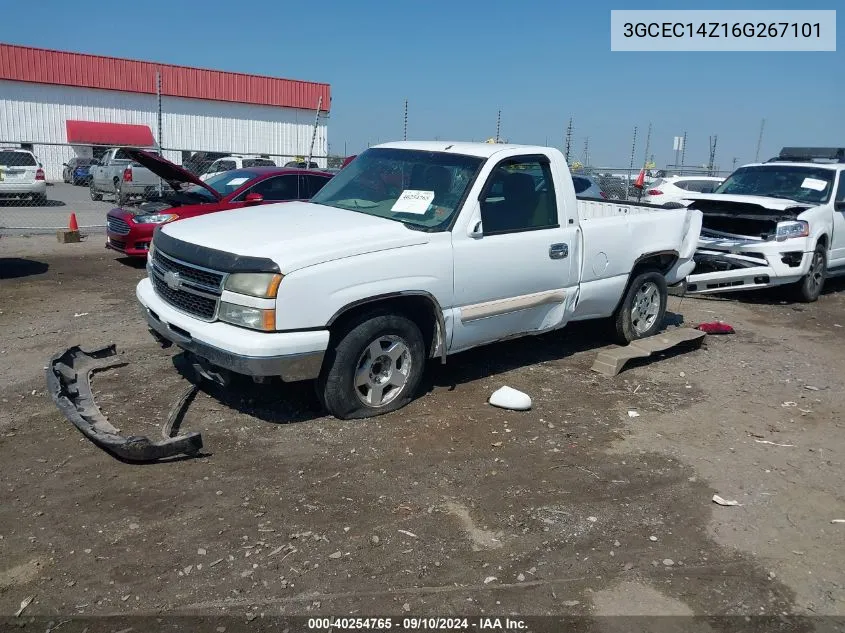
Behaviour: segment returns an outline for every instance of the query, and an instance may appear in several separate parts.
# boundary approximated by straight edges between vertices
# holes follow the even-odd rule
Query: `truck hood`
[[[815,205],[779,198],[760,196],[723,194],[700,194],[693,197],[685,197],[683,203],[688,203],[687,208],[701,210],[705,215],[742,216],[743,215],[785,220],[794,219],[801,213]]]
[[[275,262],[283,274],[288,274],[298,269],[330,261],[384,250],[424,244],[430,239],[428,234],[410,229],[399,222],[351,211],[306,202],[285,202],[235,210],[230,212],[185,219],[161,226],[161,231],[170,237],[201,247],[248,257],[266,258]]]
[[[193,184],[198,185],[208,190],[217,201],[223,198],[221,194],[189,171],[171,162],[156,154],[142,150],[127,148],[126,152],[133,161],[141,165],[157,176],[161,178],[177,191],[185,184]]]

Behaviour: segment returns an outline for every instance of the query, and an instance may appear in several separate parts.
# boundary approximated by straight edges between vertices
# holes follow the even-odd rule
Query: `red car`
[[[308,200],[332,178],[333,174],[320,171],[294,168],[256,167],[237,169],[216,174],[203,181],[183,168],[157,155],[140,150],[126,149],[131,158],[162,178],[171,187],[161,198],[141,204],[137,209],[113,208],[107,215],[107,247],[129,256],[145,258],[156,226],[184,218],[260,204],[298,200]]]

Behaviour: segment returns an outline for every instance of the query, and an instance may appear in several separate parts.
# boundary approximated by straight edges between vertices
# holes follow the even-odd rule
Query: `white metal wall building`
[[[265,154],[277,159],[278,165],[297,156],[307,156],[311,145],[318,102],[322,101],[313,152],[317,164],[326,166],[327,142],[327,121],[331,101],[329,84],[282,79],[0,44],[0,144],[30,147],[44,165],[48,180],[61,180],[62,163],[75,156],[90,157],[96,150],[116,145],[161,146],[165,157],[178,164],[192,151],[209,151],[239,154]],[[161,81],[161,136],[159,140],[159,115],[158,76]]]

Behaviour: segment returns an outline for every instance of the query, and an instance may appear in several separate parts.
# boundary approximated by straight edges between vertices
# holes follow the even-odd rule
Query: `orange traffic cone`
[[[60,230],[57,231],[57,238],[60,243],[77,243],[81,241],[77,219],[75,213],[71,212],[69,220],[68,229]]]

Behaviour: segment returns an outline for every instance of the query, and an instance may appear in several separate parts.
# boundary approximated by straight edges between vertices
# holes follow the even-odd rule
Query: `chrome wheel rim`
[[[660,293],[657,284],[649,281],[641,285],[635,294],[631,311],[631,320],[634,331],[639,335],[643,334],[653,327],[658,315],[660,307]]]
[[[382,335],[371,342],[364,350],[358,359],[354,381],[355,393],[361,402],[370,407],[382,407],[388,405],[400,395],[408,382],[412,362],[412,358],[407,344],[401,337],[394,335]]]

